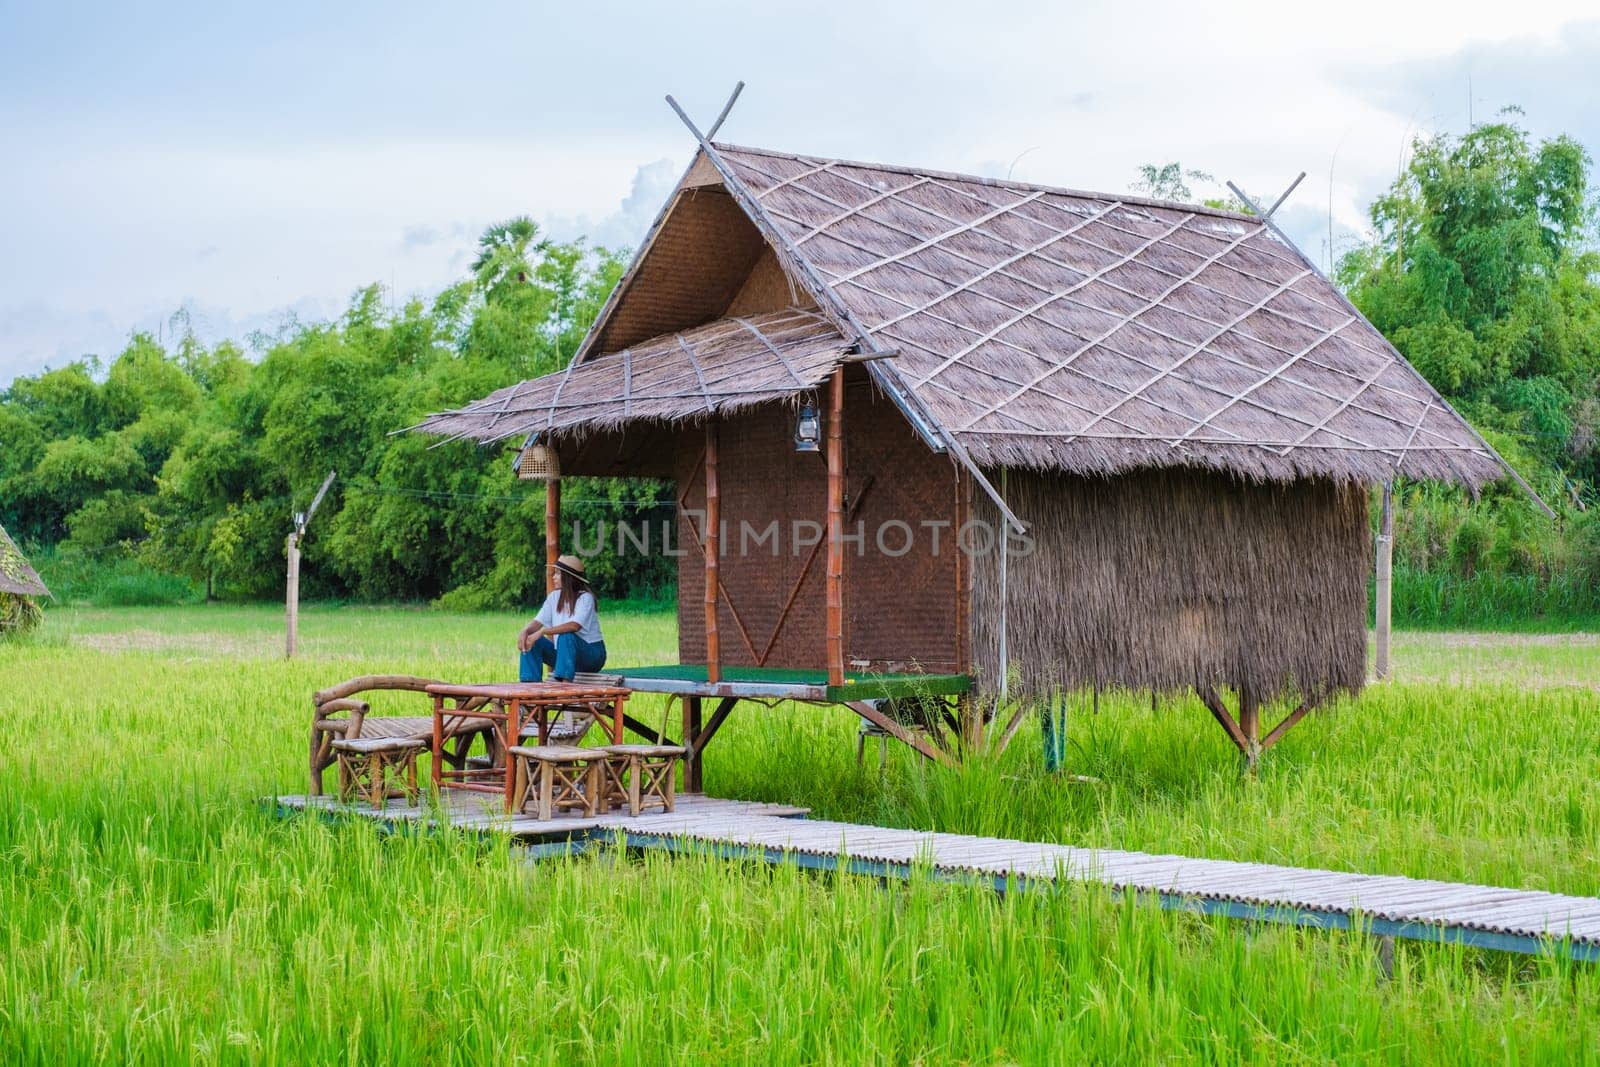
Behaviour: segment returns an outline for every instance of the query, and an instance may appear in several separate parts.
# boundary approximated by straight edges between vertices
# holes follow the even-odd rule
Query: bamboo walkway
[[[1600,898],[1460,883],[1071,846],[806,819],[804,808],[683,794],[674,813],[559,818],[544,822],[528,817],[509,818],[483,796],[455,794],[446,801],[450,826],[461,830],[508,833],[529,843],[539,855],[585,847],[621,836],[629,848],[696,853],[899,879],[923,869],[935,877],[986,884],[1001,892],[1035,890],[1061,880],[1092,882],[1156,898],[1163,907],[1326,929],[1362,929],[1374,934],[1524,953],[1554,953],[1581,960],[1600,961]],[[358,815],[393,823],[432,823],[425,810],[392,803],[384,811],[340,804],[328,797],[283,796],[274,799],[280,810],[319,810],[329,814]]]

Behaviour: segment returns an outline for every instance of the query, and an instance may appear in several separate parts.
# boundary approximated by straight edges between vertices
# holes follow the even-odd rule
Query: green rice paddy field
[[[893,885],[692,858],[619,858],[609,851],[530,866],[504,847],[449,835],[383,836],[367,825],[276,818],[258,798],[303,790],[310,691],[361,672],[403,671],[468,681],[509,678],[516,619],[399,609],[308,608],[300,659],[281,659],[281,613],[267,608],[55,610],[36,640],[0,647],[0,916],[0,1059],[9,1062],[583,1063],[1600,1062],[1600,966],[1401,942],[1392,980],[1383,979],[1371,939],[1175,914],[1088,888],[1012,896],[921,880]],[[946,773],[894,751],[887,775],[855,767],[853,716],[786,706],[740,710],[707,753],[706,790],[716,795],[804,803],[823,816],[895,825],[1600,894],[1600,640],[1591,635],[1399,634],[1397,680],[1307,720],[1270,753],[1259,778],[1243,778],[1221,732],[1198,705],[1124,698],[1070,711],[1070,769],[1101,780],[1090,785],[1043,774],[1035,726],[1005,756]],[[675,647],[670,612],[612,606],[605,621],[613,663],[670,661]]]

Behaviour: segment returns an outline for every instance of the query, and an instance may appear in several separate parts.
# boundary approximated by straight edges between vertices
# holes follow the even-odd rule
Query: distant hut
[[[51,595],[49,591],[4,528],[0,526],[0,636],[29,629],[36,625],[40,617],[39,609],[33,598]]]
[[[700,149],[569,367],[424,421],[426,433],[549,449],[564,474],[643,475],[675,481],[680,510],[679,665],[617,669],[633,686],[695,697],[690,737],[699,731],[698,697],[772,695],[782,674],[812,680],[815,700],[876,694],[873,678],[955,678],[983,704],[1002,690],[1026,702],[1077,686],[1197,692],[1249,760],[1312,706],[1364,684],[1366,580],[1371,562],[1367,488],[1399,475],[1479,486],[1509,473],[1498,455],[1269,221],[1224,210],[702,142]],[[797,413],[817,411],[824,456],[796,434]],[[777,521],[784,537],[775,554],[743,533]],[[1259,708],[1284,701],[1289,720],[1262,737]],[[797,523],[821,524],[821,555],[789,535]],[[950,549],[965,528],[970,553]]]

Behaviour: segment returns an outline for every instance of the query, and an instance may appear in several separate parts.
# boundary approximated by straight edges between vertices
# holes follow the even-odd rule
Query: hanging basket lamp
[[[530,440],[523,447],[517,455],[515,466],[517,477],[522,480],[535,480],[554,481],[560,479],[560,467],[558,453],[550,446]]]

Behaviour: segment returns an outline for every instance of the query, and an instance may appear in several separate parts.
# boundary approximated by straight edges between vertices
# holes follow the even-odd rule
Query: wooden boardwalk
[[[1060,880],[1091,882],[1152,897],[1164,907],[1327,929],[1363,929],[1375,934],[1528,953],[1552,952],[1582,960],[1600,960],[1600,898],[1440,881],[1072,846],[804,819],[806,809],[685,794],[680,797],[677,811],[631,817],[617,812],[591,819],[568,817],[543,822],[529,817],[507,818],[493,798],[453,792],[448,800],[449,824],[457,829],[508,833],[548,849],[552,841],[564,848],[622,836],[629,848],[701,853],[900,879],[922,869],[936,877],[988,884],[1000,892],[1038,889]],[[385,811],[343,806],[327,797],[276,797],[278,807],[360,815],[390,822],[417,823],[427,811],[391,803]]]

